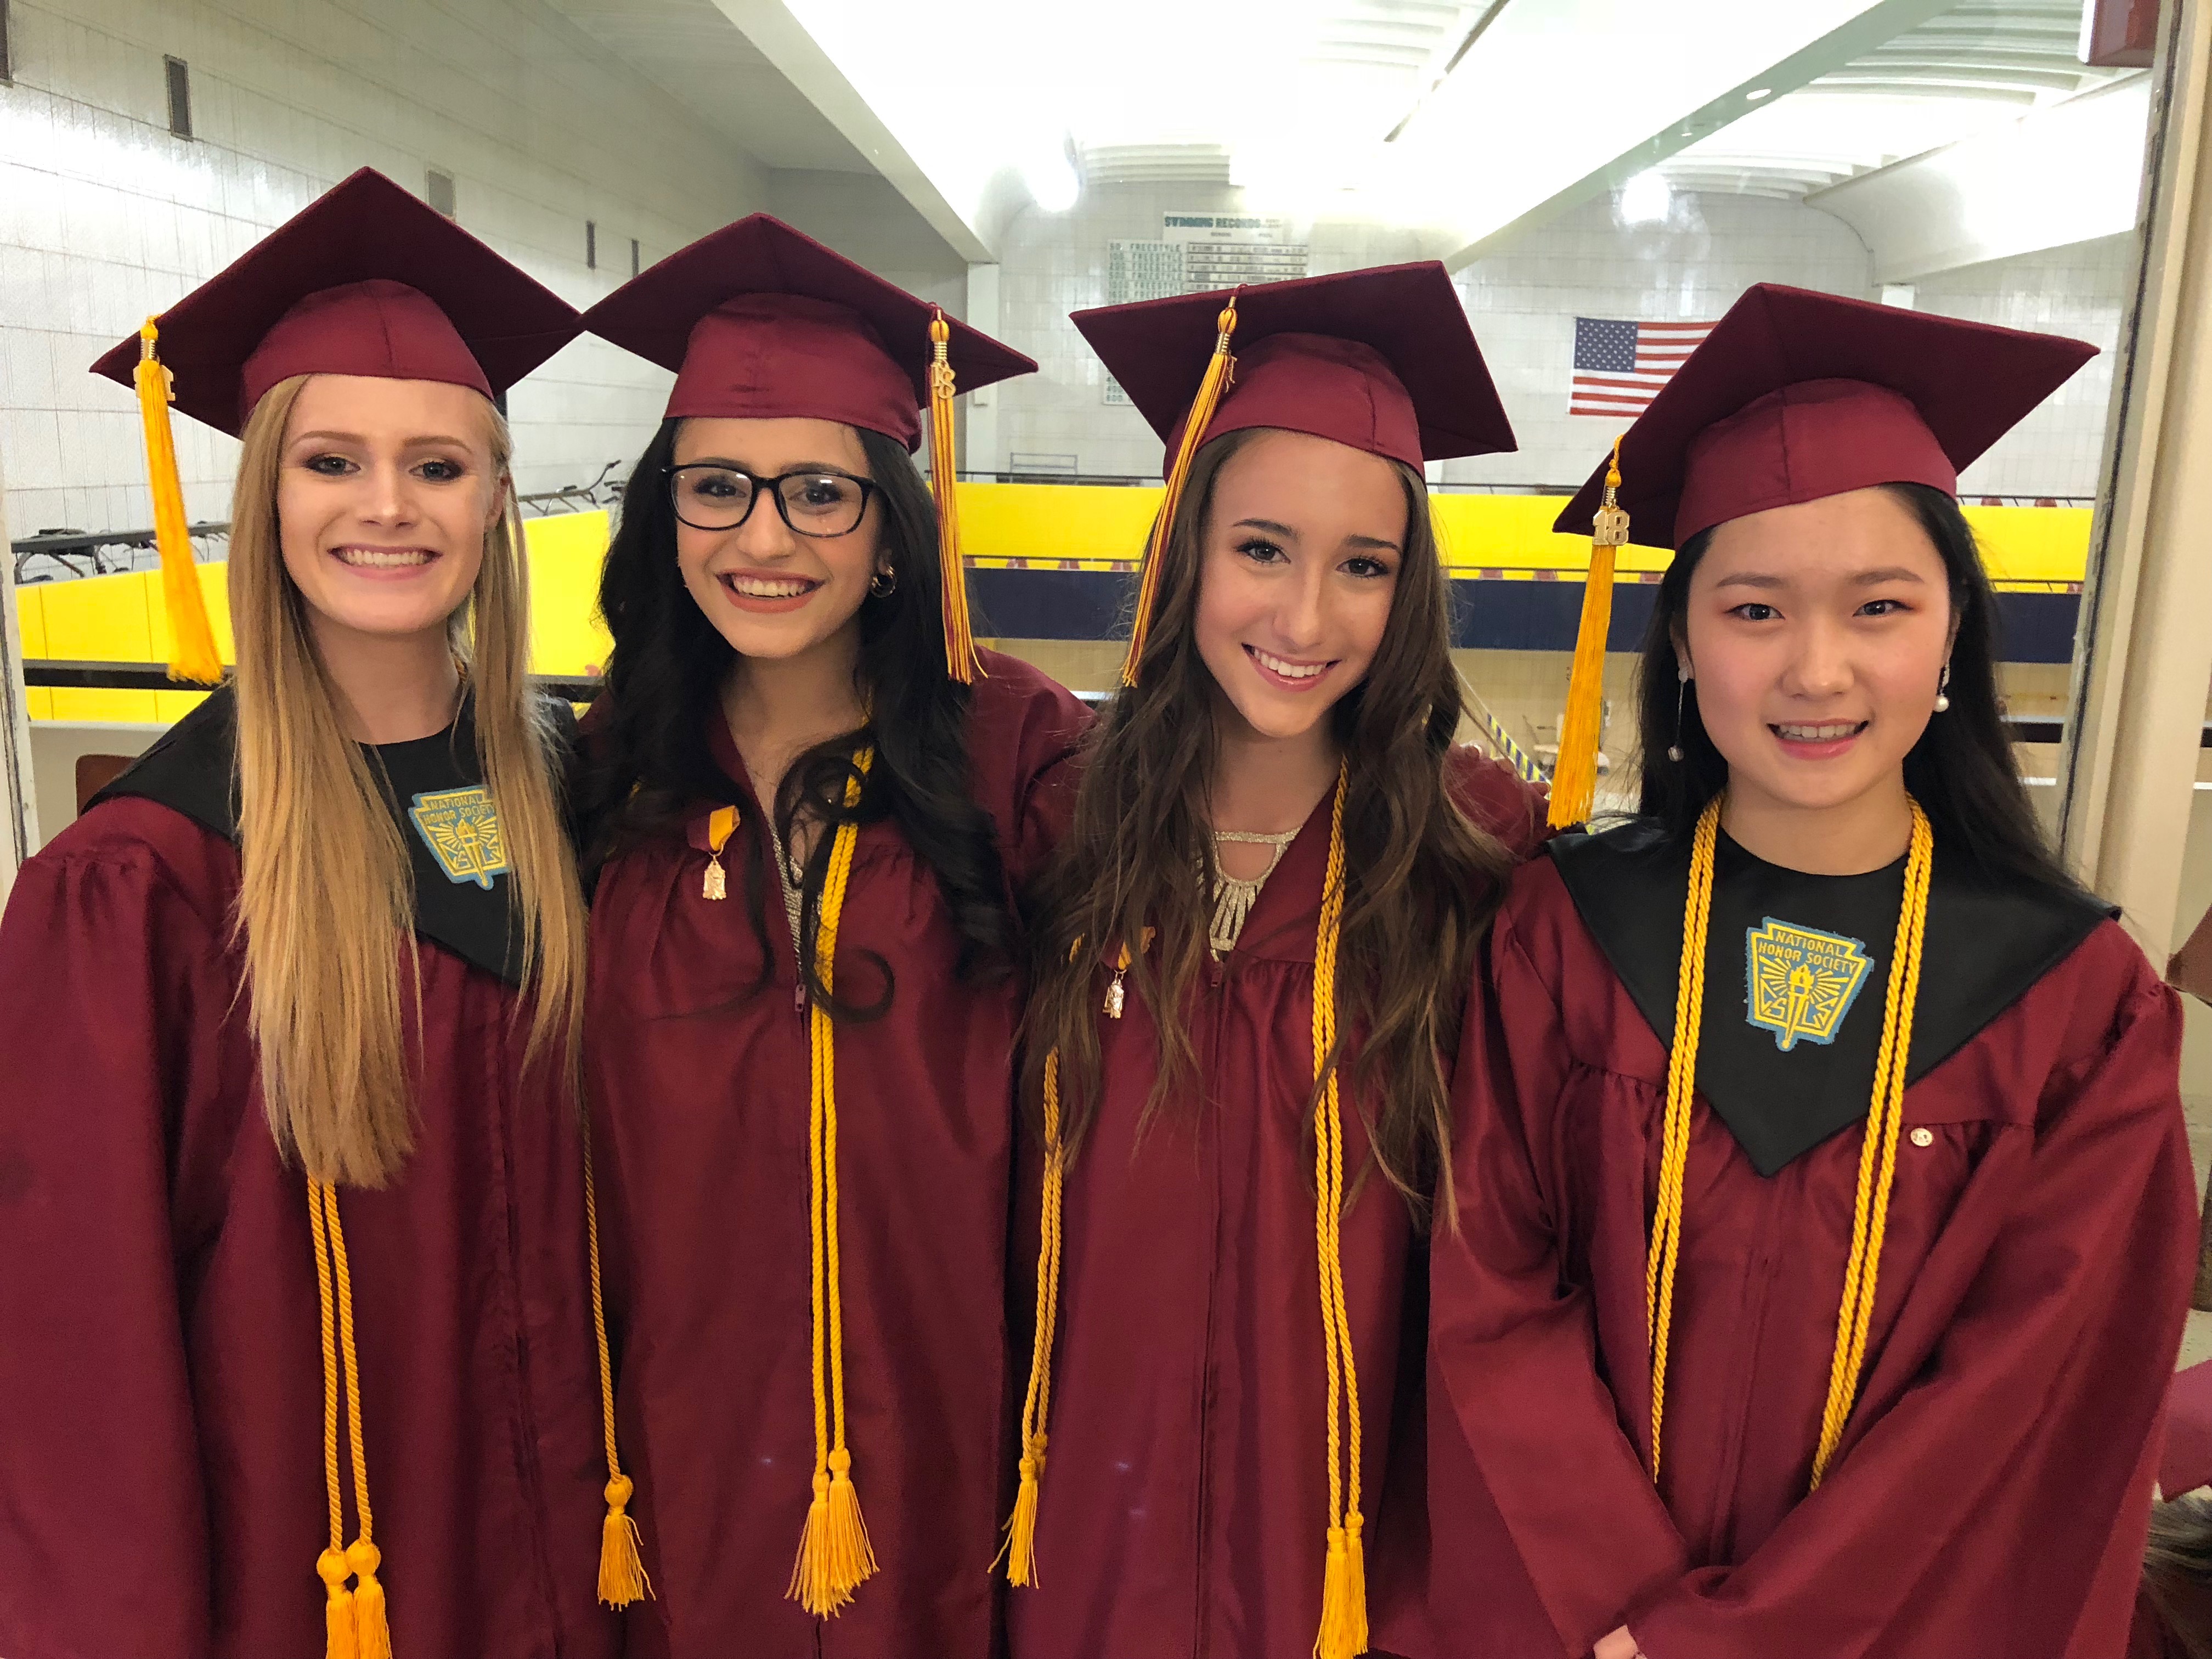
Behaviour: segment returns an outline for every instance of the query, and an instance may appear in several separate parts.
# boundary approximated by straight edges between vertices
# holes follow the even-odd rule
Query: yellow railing
[[[1121,570],[1133,567],[1162,492],[1145,488],[964,483],[959,487],[963,535],[972,566],[985,568]],[[140,662],[167,660],[169,641],[155,570],[25,586],[17,592],[23,654],[29,658]],[[596,588],[610,526],[604,511],[526,520],[532,574],[534,666],[540,673],[590,672],[604,661],[609,641],[596,614]],[[1433,498],[1436,525],[1448,566],[1456,576],[1512,580],[1571,579],[1587,567],[1588,540],[1551,532],[1561,497],[1443,493]],[[2081,580],[2090,528],[2089,508],[1967,507],[1992,575],[2001,587],[2065,591]],[[192,707],[201,693],[32,689],[28,706],[33,719],[168,723]],[[223,565],[204,564],[198,570],[224,660],[234,658]],[[1663,569],[1667,554],[1632,546],[1620,561],[1624,574]]]

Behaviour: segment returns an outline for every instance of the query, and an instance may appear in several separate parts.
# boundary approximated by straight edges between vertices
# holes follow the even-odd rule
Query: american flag
[[[1569,414],[1626,420],[1639,415],[1714,325],[1712,322],[1652,322],[1577,317],[1575,320],[1574,368]]]

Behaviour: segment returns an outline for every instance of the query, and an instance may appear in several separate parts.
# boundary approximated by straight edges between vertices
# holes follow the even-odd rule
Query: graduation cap
[[[489,398],[514,383],[574,337],[580,325],[574,308],[455,224],[374,170],[362,168],[316,200],[205,283],[99,358],[91,370],[137,390],[145,428],[166,599],[175,648],[170,676],[212,684],[222,668],[193,571],[167,405],[234,437],[270,388],[300,374],[329,374],[438,381],[469,386]]]
[[[921,409],[931,411],[931,483],[938,501],[948,666],[954,678],[968,683],[977,671],[958,546],[951,410],[953,395],[1036,370],[1035,362],[769,216],[757,213],[703,237],[637,276],[584,315],[588,331],[677,374],[667,417],[817,418],[878,432],[915,450],[921,442]]]
[[[1079,311],[1072,319],[1166,446],[1167,494],[1148,545],[1123,684],[1133,684],[1149,625],[1162,550],[1195,453],[1206,441],[1235,430],[1272,427],[1319,436],[1419,469],[1425,461],[1515,450],[1516,440],[1456,291],[1440,262],[1428,261]]]
[[[2160,1497],[2167,1502],[2212,1482],[2212,1361],[2180,1370],[2172,1379],[2167,1400],[2166,1428],[2158,1480]]]
[[[1756,284],[1744,294],[1660,391],[1557,519],[1555,531],[1597,532],[1551,800],[1554,827],[1583,821],[1590,811],[1613,550],[1626,542],[1672,550],[1720,522],[1887,483],[1920,483],[1955,495],[1959,474],[2097,353],[2080,342],[1773,284]]]

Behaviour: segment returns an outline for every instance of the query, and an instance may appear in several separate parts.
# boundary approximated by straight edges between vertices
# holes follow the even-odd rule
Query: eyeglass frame
[[[835,539],[855,532],[865,521],[870,502],[881,486],[875,480],[833,468],[810,467],[763,477],[741,467],[718,462],[698,462],[663,466],[661,475],[672,511],[680,524],[710,533],[729,533],[746,524],[764,492],[775,501],[779,515],[793,533],[815,539]],[[836,477],[857,484],[861,491],[860,510],[850,527],[836,532],[817,532],[804,529],[793,523],[780,487],[787,479]],[[686,471],[711,469],[745,478],[752,490],[744,513],[733,524],[709,526],[698,525],[684,518],[678,505],[677,476]]]

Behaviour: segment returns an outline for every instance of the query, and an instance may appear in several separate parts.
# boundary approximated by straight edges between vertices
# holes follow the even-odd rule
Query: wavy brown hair
[[[307,620],[306,603],[283,568],[276,494],[287,424],[306,376],[284,381],[261,398],[245,428],[235,492],[228,579],[238,660],[235,679],[241,878],[235,925],[246,961],[250,1018],[268,1122],[281,1152],[314,1178],[375,1188],[395,1177],[413,1146],[413,1063],[403,1041],[402,963],[418,996],[411,868],[382,779],[347,732]],[[502,498],[469,600],[448,621],[449,637],[472,686],[477,759],[499,814],[515,889],[532,1019],[525,1063],[551,1049],[573,1077],[583,988],[585,915],[560,801],[561,744],[551,708],[529,690],[527,563],[509,472],[510,442],[505,422],[488,400],[483,404],[490,459]]]
[[[1467,817],[1448,790],[1445,763],[1462,714],[1462,685],[1449,655],[1450,597],[1420,475],[1398,465],[1408,526],[1384,635],[1367,676],[1327,714],[1348,772],[1344,820],[1347,884],[1338,973],[1341,1027],[1359,1036],[1344,1079],[1367,1130],[1376,1165],[1423,1220],[1433,1205],[1448,1224],[1456,1217],[1446,1157],[1451,1124],[1446,1085],[1477,944],[1496,907],[1512,861],[1504,847]],[[1109,943],[1155,934],[1152,949],[1133,952],[1127,978],[1154,1017],[1161,1048],[1147,1118],[1196,1073],[1195,1053],[1179,1013],[1207,957],[1211,892],[1218,878],[1208,801],[1219,755],[1219,692],[1199,652],[1194,627],[1213,487],[1221,470],[1256,434],[1228,433],[1199,450],[1163,553],[1156,611],[1135,686],[1117,692],[1092,734],[1069,832],[1032,891],[1032,991],[1024,1063],[1024,1098],[1040,1100],[1046,1054],[1059,1050],[1065,1142],[1078,1147],[1101,1094],[1101,962]]]

